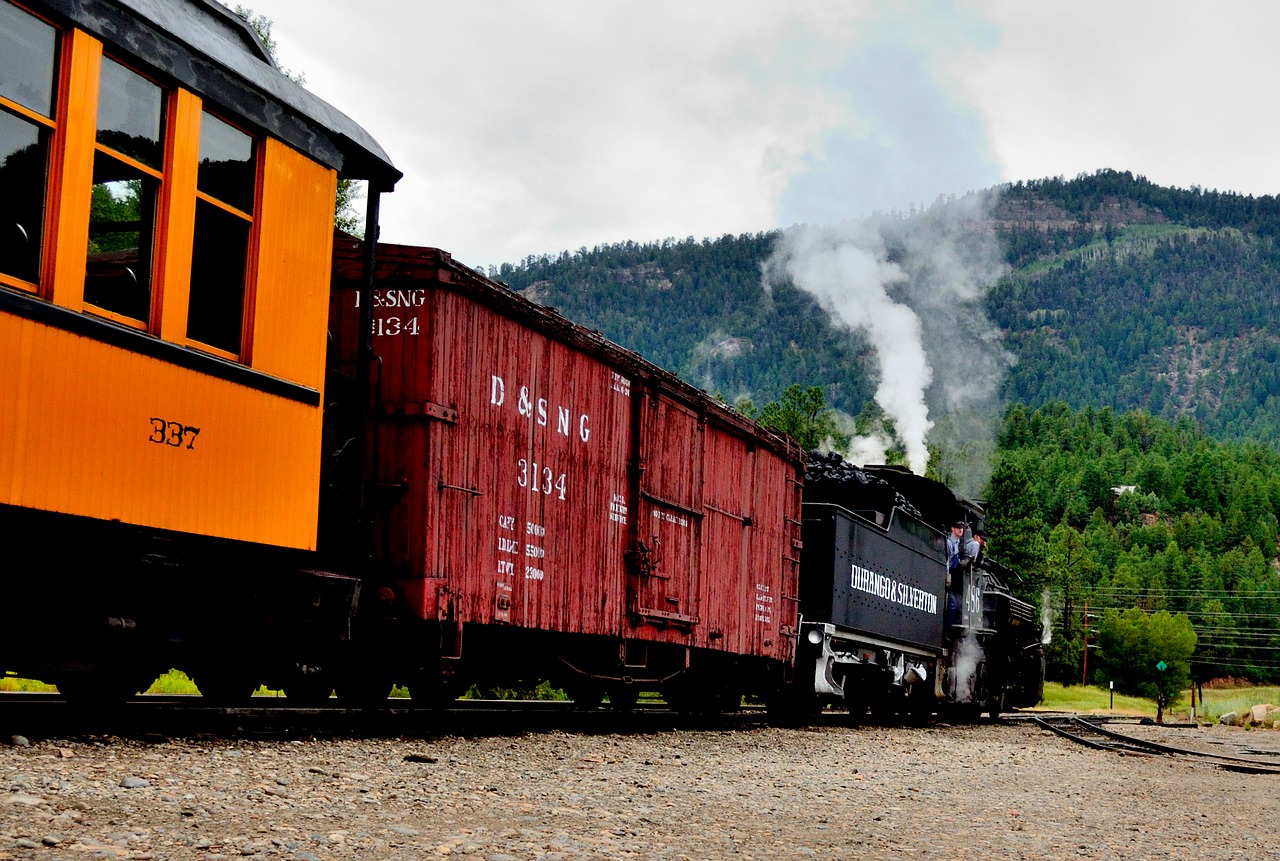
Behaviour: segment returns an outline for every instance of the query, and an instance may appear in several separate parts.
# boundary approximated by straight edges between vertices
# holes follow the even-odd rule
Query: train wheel
[[[1002,690],[993,694],[985,704],[984,708],[991,722],[998,722],[1004,707],[1004,693]]]
[[[822,714],[824,704],[813,690],[803,690],[800,686],[788,684],[781,687],[769,694],[766,700],[766,709],[770,721],[776,725],[792,726],[808,722]]]
[[[846,684],[845,691],[844,704],[848,712],[847,722],[852,726],[861,726],[866,720],[868,709],[868,703],[864,694],[853,690]]]
[[[451,679],[442,678],[438,673],[423,670],[415,673],[408,684],[411,702],[415,708],[427,708],[435,710],[448,709],[464,691],[459,683]]]
[[[359,673],[351,672],[338,679],[336,685],[335,694],[340,704],[357,708],[362,708],[386,706],[393,684],[389,677],[376,673]]]
[[[929,687],[922,685],[917,685],[912,687],[907,697],[905,709],[905,716],[912,724],[921,726],[926,724],[932,718],[935,708],[935,703],[932,691]]]
[[[151,686],[157,674],[148,675],[145,671],[124,669],[116,670],[93,669],[72,671],[58,677],[55,682],[59,692],[68,702],[80,704],[120,704],[130,699]]]
[[[619,684],[610,686],[608,690],[608,695],[611,709],[616,712],[627,713],[633,711],[638,701],[639,691],[634,685]]]
[[[573,703],[573,709],[580,711],[587,711],[598,710],[602,705],[605,692],[603,687],[598,684],[586,683],[581,683],[566,686],[565,689]]]
[[[282,687],[286,696],[293,704],[308,707],[315,707],[327,704],[334,688],[333,678],[330,672],[322,668],[298,666],[290,676]]]
[[[198,672],[193,679],[203,698],[217,704],[237,705],[248,702],[259,685],[251,676],[233,668],[208,668]]]

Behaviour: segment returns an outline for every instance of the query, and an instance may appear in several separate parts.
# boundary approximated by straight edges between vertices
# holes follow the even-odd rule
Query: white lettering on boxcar
[[[616,523],[627,524],[628,508],[626,501],[626,497],[620,494],[612,493],[609,508],[609,520]]]
[[[616,372],[611,372],[611,387],[612,391],[629,397],[631,383],[629,379]]]
[[[769,584],[756,583],[755,588],[754,601],[755,621],[764,623],[771,624],[774,601]]]
[[[547,397],[539,397],[527,386],[520,386],[516,400],[515,409],[520,416],[536,422],[538,426],[548,426],[553,409],[556,417],[556,432],[566,437],[571,437],[573,424],[573,412],[569,406],[562,404],[555,404]],[[503,408],[506,403],[506,381],[501,375],[491,374],[490,387],[490,405],[495,408]],[[588,413],[579,413],[577,423],[577,435],[582,443],[588,442],[591,436],[590,419]]]
[[[423,307],[426,303],[427,290],[423,288],[406,290],[398,289],[384,290],[374,289],[372,297],[374,307]],[[355,307],[360,308],[360,292],[356,291],[354,295]]]
[[[655,509],[653,512],[653,517],[662,521],[672,523],[678,526],[688,528],[688,522],[687,518],[668,512]]]

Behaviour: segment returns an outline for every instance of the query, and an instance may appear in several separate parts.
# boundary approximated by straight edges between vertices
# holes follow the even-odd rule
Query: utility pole
[[[1089,620],[1088,605],[1087,600],[1084,605],[1083,622],[1083,633],[1082,686],[1087,684],[1087,677]]]

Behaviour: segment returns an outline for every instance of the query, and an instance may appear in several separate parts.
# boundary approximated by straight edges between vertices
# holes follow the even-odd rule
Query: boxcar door
[[[694,412],[659,394],[650,394],[641,405],[638,515],[629,581],[629,609],[643,622],[689,628],[698,623],[696,582],[703,524],[702,495],[703,423]]]

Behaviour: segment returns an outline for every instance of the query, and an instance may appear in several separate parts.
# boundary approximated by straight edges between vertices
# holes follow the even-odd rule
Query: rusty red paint
[[[802,455],[796,448],[646,361],[464,267],[436,249],[379,245],[374,344],[379,359],[378,418],[372,440],[374,482],[386,496],[376,545],[377,565],[391,571],[412,612],[425,619],[640,640],[790,661],[796,623],[797,553]],[[355,345],[358,244],[338,242],[331,327],[336,345]]]

